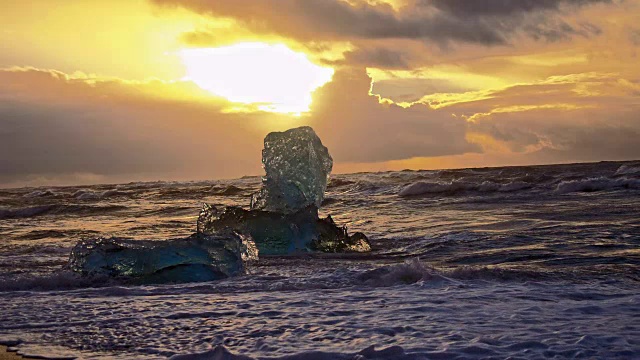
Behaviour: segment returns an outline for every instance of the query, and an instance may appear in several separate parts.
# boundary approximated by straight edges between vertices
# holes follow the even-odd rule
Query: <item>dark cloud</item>
[[[591,23],[582,23],[578,25],[572,25],[559,18],[549,19],[545,21],[535,21],[523,27],[523,29],[529,36],[535,40],[539,40],[551,42],[566,40],[574,36],[578,36],[586,38],[599,35],[602,33],[601,28]]]
[[[306,41],[321,39],[408,39],[434,42],[445,46],[449,42],[462,42],[486,45],[508,44],[510,38],[519,32],[549,40],[558,39],[575,34],[576,30],[565,22],[557,20],[551,12],[558,12],[566,7],[576,7],[598,2],[610,2],[606,0],[559,1],[514,1],[501,0],[491,1],[447,1],[419,1],[397,10],[386,4],[373,5],[365,2],[353,4],[340,0],[254,0],[250,1],[224,0],[209,1],[203,0],[152,0],[155,4],[167,6],[182,6],[201,13],[233,18],[252,30],[265,34],[276,34]],[[207,37],[200,31],[184,35],[187,40],[199,42]],[[529,17],[529,14],[539,14],[543,10],[544,16]]]
[[[417,3],[423,6],[432,6],[446,13],[452,14],[458,17],[497,16],[507,16],[533,12],[536,11],[559,10],[563,7],[574,6],[583,6],[595,3],[610,3],[612,0],[471,0],[421,0]]]
[[[617,159],[622,160],[636,159],[640,158],[640,119],[632,112],[617,112],[613,114],[609,110],[578,109],[569,112],[545,109],[516,113],[507,113],[495,114],[489,119],[470,125],[469,132],[485,134],[509,147],[512,152],[522,152],[534,150],[548,161],[558,162],[563,161],[588,161]],[[567,120],[567,116],[574,120]]]
[[[422,105],[409,109],[379,103],[377,98],[368,95],[371,80],[364,71],[342,71],[335,74],[333,80],[314,94],[313,112],[300,118],[268,113],[226,113],[213,96],[209,100],[213,105],[192,101],[178,101],[146,95],[148,87],[174,93],[189,86],[182,83],[128,83],[115,80],[93,80],[70,79],[64,74],[33,69],[28,71],[0,71],[0,184],[14,183],[35,178],[63,178],[72,183],[74,174],[90,174],[99,177],[101,182],[123,181],[127,179],[192,179],[234,177],[260,173],[260,153],[263,137],[269,132],[304,125],[312,125],[329,148],[336,162],[376,162],[420,156],[440,156],[481,150],[478,146],[465,141],[466,121],[452,118],[448,113],[434,111]]]
[[[452,110],[472,116],[467,132],[477,135],[478,143],[487,149],[497,144],[514,152],[537,154],[538,160],[555,162],[570,161],[623,160],[640,158],[640,123],[637,84],[619,78],[619,74],[604,74],[591,73],[571,75],[549,79],[543,83],[513,86],[494,93],[487,99],[454,106]]]
[[[426,95],[441,93],[462,93],[473,90],[446,79],[423,79],[417,78],[403,79],[405,78],[395,79],[393,78],[381,80],[374,82],[371,89],[371,93],[379,95],[384,98],[390,99],[396,102],[416,102]]]
[[[364,71],[345,68],[336,72],[333,81],[315,91],[311,112],[298,118],[262,112],[244,113],[228,113],[219,99],[208,97],[206,102],[169,99],[149,95],[150,88],[170,93],[181,93],[191,86],[187,83],[138,83],[96,79],[72,79],[61,73],[33,69],[26,71],[0,71],[0,185],[24,183],[33,178],[63,179],[67,182],[87,182],[74,174],[88,174],[98,176],[101,182],[162,179],[177,180],[231,177],[260,173],[260,153],[263,137],[269,132],[304,125],[312,125],[329,149],[336,163],[371,163],[419,157],[441,157],[484,152],[489,156],[496,150],[482,141],[492,139],[515,153],[526,154],[528,161],[535,163],[582,160],[626,159],[640,157],[640,125],[636,83],[622,81],[614,75],[573,75],[538,84],[514,86],[494,93],[487,99],[435,109],[419,104],[406,108],[380,101],[377,97],[368,95],[371,80]],[[585,96],[572,91],[587,79],[593,79],[594,96]],[[570,103],[576,107],[547,107],[555,103]],[[483,114],[470,123],[463,115],[469,116]],[[514,153],[500,152],[498,156]]]
[[[372,81],[363,70],[342,70],[334,75],[334,80],[315,92],[310,121],[334,155],[335,160],[347,162],[376,162],[405,159],[413,157],[425,157],[450,155],[481,151],[480,147],[467,141],[465,137],[467,122],[460,118],[452,117],[450,111],[436,111],[424,105],[417,105],[406,109],[393,104],[380,104],[377,97],[367,95]]]
[[[86,174],[105,181],[123,181],[121,179],[189,179],[231,177],[260,172],[259,154],[263,133],[262,124],[273,118],[273,114],[223,114],[215,98],[209,97],[210,105],[197,102],[164,99],[148,95],[145,87],[160,88],[160,92],[173,89],[173,93],[185,90],[183,84],[146,83],[142,84],[128,83],[115,80],[98,80],[66,79],[64,74],[33,69],[28,71],[0,71],[0,184],[14,183],[36,178],[64,178],[72,182],[77,173],[81,177],[74,182],[82,181]]]
[[[629,32],[629,39],[633,45],[640,46],[640,29],[630,29]]]
[[[0,112],[1,125],[0,140],[3,154],[0,158],[0,168],[4,169],[0,177],[0,182],[36,174],[62,174],[82,173],[119,175],[139,172],[160,173],[169,171],[175,164],[175,159],[165,157],[167,153],[160,142],[143,142],[140,134],[136,134],[137,128],[136,124],[127,124],[131,119],[114,117],[108,121],[104,118],[108,114],[90,113],[63,106],[34,106],[30,104],[9,104],[3,103]]]
[[[337,65],[346,64],[363,67],[374,67],[382,69],[408,69],[410,68],[408,56],[409,56],[406,52],[388,49],[380,47],[373,48],[362,48],[350,51],[344,53],[344,60],[330,62],[324,61],[331,65]]]
[[[195,46],[205,46],[220,41],[221,39],[220,37],[215,35],[215,29],[207,30],[208,31],[200,30],[183,33],[180,37],[180,39],[183,43]]]

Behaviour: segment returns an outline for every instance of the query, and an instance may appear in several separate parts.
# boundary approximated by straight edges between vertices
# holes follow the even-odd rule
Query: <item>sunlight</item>
[[[187,49],[179,52],[187,71],[187,79],[192,81],[202,88],[214,94],[224,97],[233,102],[248,104],[258,104],[261,110],[276,112],[297,114],[308,111],[312,100],[311,94],[316,89],[331,80],[334,71],[330,68],[325,68],[312,63],[305,54],[295,52],[282,44],[272,45],[264,43],[241,43],[217,48]]]

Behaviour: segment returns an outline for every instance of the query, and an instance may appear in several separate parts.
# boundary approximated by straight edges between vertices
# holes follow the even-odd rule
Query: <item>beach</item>
[[[202,204],[246,207],[262,183],[259,177],[203,182],[156,182],[0,190],[0,341],[22,340],[16,347],[31,355],[101,359],[154,359],[201,353],[222,346],[232,353],[252,358],[305,359],[310,352],[319,352],[318,359],[362,359],[489,358],[592,358],[621,359],[638,358],[640,345],[640,311],[638,242],[640,229],[640,164],[636,162],[603,163],[447,170],[403,171],[332,175],[320,215],[330,215],[338,226],[347,226],[350,233],[361,232],[370,238],[372,250],[366,253],[304,253],[263,256],[247,264],[246,274],[207,282],[138,284],[117,278],[82,276],[67,269],[70,251],[80,239],[105,238],[160,241],[191,236]]]
[[[10,352],[8,351],[8,347],[1,345],[0,346],[0,360],[14,360],[25,359],[29,359],[31,358],[26,358],[22,356],[18,355],[14,352]]]

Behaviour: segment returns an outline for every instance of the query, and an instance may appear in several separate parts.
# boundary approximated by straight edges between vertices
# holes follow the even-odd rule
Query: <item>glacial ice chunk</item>
[[[73,248],[70,256],[69,265],[72,270],[83,275],[105,275],[111,277],[126,277],[140,283],[157,283],[207,281],[220,279],[243,274],[246,268],[246,261],[257,259],[257,250],[250,236],[232,232],[211,235],[195,234],[187,238],[182,239],[147,241],[106,238],[83,240]]]
[[[305,126],[281,132],[272,132],[265,137],[262,155],[262,161],[266,174],[260,191],[252,196],[251,209],[285,213],[293,213],[312,205],[319,208],[324,198],[328,177],[332,169],[333,161],[327,149],[311,127]]]
[[[258,210],[246,210],[240,207],[227,207],[221,211],[210,205],[204,204],[197,223],[198,233],[205,235],[228,231],[235,231],[251,235],[260,253],[264,255],[276,255],[291,254],[309,251],[336,252],[367,252],[372,249],[366,236],[361,233],[348,234],[346,228],[337,226],[331,217],[319,218],[317,208],[313,205],[293,213],[286,214],[282,213]]]

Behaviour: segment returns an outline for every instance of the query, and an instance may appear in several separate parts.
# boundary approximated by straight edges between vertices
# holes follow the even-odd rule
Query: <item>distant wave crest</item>
[[[502,184],[488,181],[477,183],[465,181],[437,182],[418,181],[405,187],[399,192],[399,196],[406,197],[430,194],[453,194],[463,192],[472,191],[485,193],[496,192],[513,192],[533,188],[532,184],[520,181],[516,181]]]
[[[69,270],[61,270],[47,275],[19,275],[8,278],[0,278],[0,292],[9,291],[59,291],[85,288],[100,287],[104,287],[116,284],[113,280],[105,276],[101,277],[82,277],[75,273]]]
[[[319,360],[349,360],[353,359],[370,360],[389,360],[396,359],[400,360],[409,359],[417,359],[415,355],[405,353],[405,350],[399,346],[393,346],[377,351],[373,345],[353,354],[317,351],[309,351],[296,354],[279,357],[269,357],[269,359],[276,360],[306,360],[310,359]],[[230,360],[254,360],[254,358],[242,355],[233,354],[222,345],[220,345],[208,351],[197,353],[181,355],[175,355],[169,358],[172,360],[207,360],[211,359]]]
[[[464,286],[463,281],[483,280],[484,281],[510,281],[541,280],[547,278],[548,274],[531,270],[516,270],[497,267],[486,267],[464,266],[451,269],[441,269],[432,267],[423,263],[417,258],[412,258],[400,264],[385,266],[359,274],[358,279],[365,285],[376,287],[385,287],[422,282],[429,285],[439,285],[443,284]]]
[[[129,192],[117,190],[118,189],[113,189],[100,192],[98,191],[93,191],[84,189],[80,189],[73,193],[73,197],[79,200],[97,200],[115,196],[129,195]]]
[[[625,175],[636,174],[640,174],[640,164],[635,164],[637,165],[621,165],[617,170],[615,174],[616,175]]]
[[[50,204],[48,205],[43,205],[9,209],[0,209],[0,219],[14,219],[27,218],[51,214],[85,215],[90,215],[102,213],[107,213],[126,209],[126,206],[110,205],[98,206],[78,205]]]
[[[562,181],[557,185],[556,192],[563,194],[575,192],[591,192],[616,189],[640,189],[640,179],[624,178],[613,179],[605,177],[599,177],[597,178],[591,178],[578,180]]]

